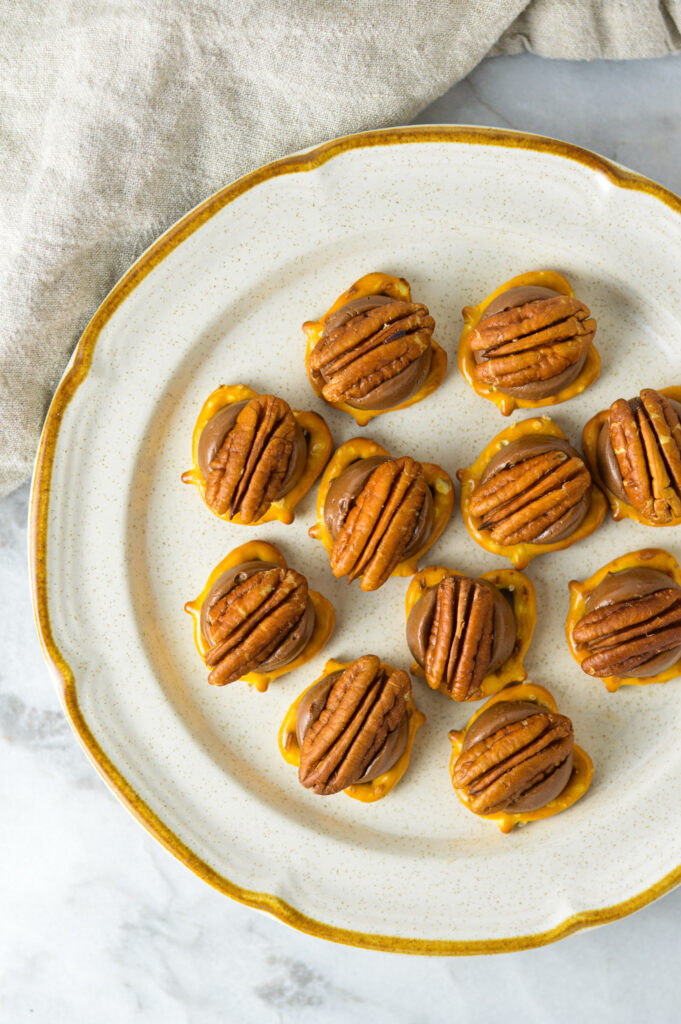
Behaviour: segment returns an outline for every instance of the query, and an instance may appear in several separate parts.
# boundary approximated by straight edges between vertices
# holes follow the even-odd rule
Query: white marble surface
[[[367,1019],[375,1024],[453,1021],[480,1024],[503,1018],[508,1022],[655,1021],[659,1024],[678,1020],[677,967],[681,950],[681,888],[630,918],[541,949],[495,957],[436,959],[370,953],[314,940],[220,896],[172,859],[121,808],[87,762],[64,719],[35,636],[26,573],[27,485],[0,504],[0,1007],[0,1020],[13,1024],[118,1024],[135,1020],[163,1024],[186,1022],[342,1022]],[[653,62],[574,64],[522,56],[488,61],[417,119],[421,122],[457,122],[506,126],[560,137],[596,150],[681,191],[681,56]]]

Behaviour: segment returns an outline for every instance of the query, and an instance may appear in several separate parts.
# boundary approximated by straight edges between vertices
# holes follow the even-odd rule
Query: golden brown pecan
[[[308,598],[308,586],[305,577],[293,570],[276,567],[263,570],[249,576],[214,603],[208,613],[208,624],[212,645],[206,655],[206,664],[211,670],[207,681],[214,685],[225,685],[234,681],[276,659],[277,654],[299,628],[306,613]]]
[[[358,659],[342,672],[333,685],[318,718],[309,728],[304,737],[301,748],[299,778],[302,785],[320,795],[330,795],[360,781],[372,762],[379,756],[384,745],[401,725],[407,713],[407,697],[410,691],[410,679],[405,671],[395,671],[388,674],[376,656],[368,655]]]
[[[553,297],[537,299],[493,314],[481,320],[469,337],[469,345],[476,358],[475,374],[481,382],[505,390],[523,387],[557,378],[583,362],[596,330],[596,323],[583,303],[571,296],[557,295]]]
[[[454,767],[453,776],[454,785],[466,793],[471,810],[479,814],[489,814],[531,804],[533,792],[550,791],[550,779],[566,766],[570,768],[573,746],[573,730],[571,721],[566,717],[548,710],[529,711],[521,719],[512,721],[474,743],[467,749],[463,749]]]
[[[681,590],[670,587],[636,598],[605,604],[586,614],[574,627],[573,638],[579,650],[589,652],[581,666],[584,671],[593,676],[632,675],[663,653],[681,648]]]
[[[478,691],[491,663],[494,632],[494,598],[492,589],[466,577],[445,576],[438,585],[435,613],[426,650],[425,671],[430,686],[437,687],[444,683],[449,694],[457,701],[471,699]]]
[[[241,410],[233,427],[226,436],[211,463],[206,485],[205,499],[210,508],[219,515],[239,516],[243,523],[253,523],[266,513],[272,501],[276,500],[287,475],[298,437],[299,428],[288,403],[270,394],[251,399]]]
[[[423,357],[430,348],[434,321],[424,304],[396,300],[386,302],[383,297],[377,297],[382,303],[357,313],[322,336],[310,355],[309,364],[313,379],[321,388],[323,397],[330,402],[347,402],[351,404],[364,399],[372,392],[396,378]]]
[[[336,577],[348,576],[348,583],[362,575],[361,588],[366,591],[375,590],[386,581],[409,547],[429,497],[428,486],[422,466],[409,456],[385,461],[375,469],[358,495],[341,528],[330,555],[331,570]]]
[[[568,446],[552,448],[551,443],[528,446],[523,442],[514,442],[505,449],[508,459],[478,485],[471,498],[470,513],[481,518],[480,529],[489,530],[492,540],[501,545],[511,545],[523,542],[550,543],[574,531],[586,514],[591,477],[582,459]]]
[[[629,402],[619,398],[611,407],[609,414],[609,438],[621,475],[623,488],[630,503],[642,516],[654,522],[665,523],[681,516],[681,424],[676,410],[665,396],[652,389],[645,389],[640,392],[640,397]]]

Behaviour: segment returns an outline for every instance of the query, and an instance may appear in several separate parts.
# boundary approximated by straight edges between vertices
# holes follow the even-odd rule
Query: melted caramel
[[[601,364],[599,355],[593,344],[589,348],[584,366],[576,379],[554,395],[535,400],[519,398],[501,393],[497,389],[478,380],[475,374],[475,360],[468,343],[469,336],[478,325],[486,309],[492,301],[505,292],[515,287],[534,286],[544,287],[569,296],[575,295],[569,283],[560,273],[552,271],[536,271],[519,275],[500,286],[478,305],[463,308],[464,327],[460,338],[458,350],[458,365],[461,373],[475,392],[482,397],[495,403],[504,417],[511,414],[516,408],[535,408],[562,403],[579,394],[592,384],[600,374]]]
[[[496,821],[503,833],[509,833],[516,824],[537,820],[555,815],[571,806],[585,794],[591,784],[593,773],[593,765],[590,757],[583,749],[575,744],[573,756],[573,771],[568,783],[560,795],[541,808],[534,811],[514,814],[505,812],[476,816],[492,821]],[[528,681],[507,687],[494,695],[481,707],[477,710],[463,730],[453,730],[448,734],[452,744],[452,753],[450,763],[450,773],[453,779],[453,769],[461,750],[466,733],[477,717],[498,701],[532,701],[545,706],[557,713],[558,709],[554,698],[546,688]],[[461,802],[470,810],[470,806],[466,794],[454,787]]]
[[[351,464],[359,459],[367,459],[377,455],[391,458],[389,452],[379,444],[368,438],[355,438],[343,444],[335,451],[326,468],[319,485],[317,500],[317,523],[309,529],[309,534],[312,538],[320,540],[329,554],[333,550],[334,541],[324,521],[324,508],[330,484]],[[434,544],[443,531],[451,515],[455,494],[453,482],[441,467],[428,463],[421,463],[432,494],[434,511],[433,527],[424,545],[407,559],[399,563],[390,575],[401,577],[413,575],[417,571],[419,558]]]
[[[185,611],[192,616],[194,624],[194,641],[198,652],[204,663],[208,647],[201,630],[201,608],[210,590],[219,577],[228,570],[249,561],[260,561],[274,564],[286,569],[287,563],[278,548],[267,542],[255,540],[246,543],[232,550],[212,571],[202,591],[197,598],[185,604]],[[243,676],[243,680],[261,692],[266,691],[270,683],[280,676],[304,665],[317,655],[326,644],[334,628],[335,614],[331,603],[318,592],[309,589],[309,596],[314,608],[315,616],[315,626],[309,641],[303,651],[291,662],[265,673],[251,672]]]
[[[626,569],[642,567],[656,569],[668,576],[681,586],[681,568],[675,558],[663,549],[647,548],[624,554],[605,565],[584,582],[574,581],[569,582],[570,598],[570,605],[566,621],[566,638],[573,657],[580,665],[589,654],[588,650],[579,651],[573,639],[573,630],[586,613],[586,603],[589,597],[609,573],[615,573]],[[664,683],[681,675],[681,656],[676,663],[664,671],[648,677],[624,677],[614,676],[600,677],[609,692],[615,692],[622,685],[644,685],[650,683]]]
[[[292,410],[294,416],[303,431],[307,433],[307,458],[301,477],[293,488],[281,498],[271,503],[269,509],[260,519],[246,525],[257,526],[275,520],[289,525],[294,519],[294,508],[311,487],[324,468],[333,449],[333,441],[329,430],[323,418],[314,412]],[[206,483],[198,462],[199,441],[204,428],[210,419],[226,406],[259,397],[259,393],[244,385],[222,385],[211,394],[202,407],[194,428],[192,443],[192,456],[193,468],[182,475],[182,482],[196,485],[205,503]],[[231,517],[226,513],[217,517],[232,523],[244,525],[239,515]]]
[[[612,517],[616,522],[627,517],[645,526],[660,527],[665,527],[681,525],[681,517],[672,518],[666,523],[654,522],[642,516],[636,509],[609,490],[602,478],[598,463],[598,440],[602,428],[609,418],[609,410],[602,410],[591,418],[584,428],[582,438],[582,446],[587,464],[594,480],[605,494],[610,505]],[[666,388],[657,389],[659,393],[664,395],[671,399],[681,403],[681,386],[670,386]]]
[[[536,623],[536,598],[535,589],[530,579],[524,573],[511,569],[501,569],[487,572],[478,577],[490,582],[499,589],[510,593],[517,630],[516,641],[511,655],[497,670],[485,676],[481,684],[482,696],[488,697],[510,683],[524,680],[527,675],[523,662],[531,641]],[[419,572],[410,582],[406,596],[406,620],[416,603],[425,591],[435,588],[445,576],[465,576],[465,574],[455,570],[439,566],[428,566]],[[415,661],[410,669],[411,674],[421,677],[425,675],[423,668]],[[444,681],[438,689],[446,695],[451,696]]]
[[[407,712],[409,720],[409,730],[405,750],[395,764],[386,772],[370,781],[346,787],[343,791],[349,796],[360,801],[370,803],[382,798],[388,794],[399,781],[407,769],[416,731],[425,721],[425,716],[415,708],[411,692],[407,698]],[[320,677],[316,680],[299,695],[287,711],[278,734],[279,749],[285,761],[297,768],[300,764],[300,750],[296,734],[297,709],[305,694],[324,678],[332,673],[346,669],[352,662],[343,663],[331,658],[326,664]],[[396,671],[390,666],[382,662],[383,667],[389,672]]]
[[[323,335],[325,325],[329,317],[348,302],[371,295],[382,294],[397,300],[408,302],[412,301],[410,286],[406,280],[378,272],[372,272],[361,278],[339,297],[319,321],[308,321],[303,324],[303,329],[307,336],[306,367],[310,383],[319,397],[326,402],[321,389],[312,376],[309,365],[310,354]],[[331,406],[352,416],[359,426],[365,426],[374,417],[406,408],[423,400],[439,387],[445,375],[447,367],[447,354],[431,336],[431,343],[433,352],[430,369],[427,378],[418,390],[405,401],[393,407],[379,410],[357,409],[344,402],[327,402]]]
[[[525,568],[534,557],[547,552],[564,549],[594,532],[604,519],[607,509],[607,503],[602,493],[596,486],[592,486],[589,508],[580,526],[569,536],[550,544],[523,542],[513,545],[501,545],[493,541],[488,531],[479,530],[480,517],[473,516],[470,511],[470,500],[481,479],[485,469],[492,458],[500,449],[516,440],[535,434],[546,435],[568,440],[562,430],[548,417],[542,416],[519,421],[499,433],[483,450],[472,466],[458,471],[457,476],[461,483],[461,508],[463,519],[470,534],[479,545],[490,552],[507,557],[517,570]]]

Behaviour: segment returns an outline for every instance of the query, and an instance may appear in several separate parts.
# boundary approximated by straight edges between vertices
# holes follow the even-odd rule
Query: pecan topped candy
[[[322,649],[333,629],[334,615],[332,607],[320,593],[309,591],[306,577],[287,566],[277,547],[255,540],[236,548],[214,570],[199,597],[184,607],[195,618],[195,640],[200,654],[209,670],[208,683],[222,687],[242,678],[263,691],[279,675],[307,662]]]
[[[454,570],[429,565],[411,580],[406,596],[407,642],[415,661],[411,671],[424,676],[429,686],[442,692],[456,701],[476,700],[490,695],[509,683],[524,679],[527,675],[522,661],[529,647],[536,619],[535,590],[528,577],[514,570],[493,570],[474,580]]]
[[[672,555],[660,549],[644,549],[621,556],[602,568],[582,584],[576,581],[570,582],[571,602],[566,627],[567,639],[573,655],[588,675],[600,677],[612,692],[622,684],[663,682],[681,675],[681,569]]]
[[[489,551],[508,556],[517,568],[523,568],[536,555],[568,546],[593,532],[605,517],[606,505],[603,495],[592,484],[591,476],[580,454],[569,444],[562,431],[547,416],[518,422],[497,435],[471,467],[457,473],[462,483],[461,502],[464,521],[475,540]]]
[[[324,674],[296,700],[285,717],[279,736],[281,753],[288,762],[299,767],[299,783],[316,794],[328,796],[344,790],[349,795],[369,803],[387,795],[407,769],[414,733],[425,717],[413,707],[409,674],[384,664],[374,655],[365,655],[351,663],[327,662]]]
[[[219,517],[238,524],[253,525],[276,519],[289,524],[293,519],[293,508],[308,490],[325,465],[333,447],[331,436],[322,418],[315,413],[293,411],[284,400],[273,395],[259,395],[248,387],[237,385],[218,388],[204,404],[194,429],[193,452],[194,469],[183,475],[183,481],[197,485],[206,504]]]
[[[617,399],[607,411],[600,412],[587,423],[583,436],[583,446],[593,474],[606,491],[614,519],[631,518],[645,525],[664,526],[681,524],[681,387],[672,387],[659,390],[642,389],[639,397],[628,400]]]
[[[597,325],[585,304],[574,296],[570,285],[563,276],[549,270],[524,274],[503,285],[477,307],[466,307],[463,312],[465,324],[459,347],[459,364],[461,371],[476,392],[496,403],[505,416],[518,406],[529,407],[563,402],[581,392],[595,380],[600,370],[600,359],[592,344]]]
[[[515,824],[550,816],[569,807],[584,794],[590,785],[593,769],[589,756],[575,745],[571,720],[558,712],[551,694],[544,688],[531,683],[524,683],[504,689],[489,700],[472,718],[464,730],[450,732],[453,750],[450,768],[452,783],[461,801],[475,814],[497,821],[503,832],[509,832]]]
[[[327,467],[319,487],[317,506],[318,523],[310,529],[310,536],[322,540],[329,553],[331,569],[336,577],[348,576],[348,582],[361,577],[361,590],[377,590],[392,575],[409,575],[416,571],[418,557],[434,543],[446,525],[453,507],[454,489],[451,480],[439,466],[419,463],[410,457],[392,458],[384,448],[369,439],[353,439],[337,449]]]
[[[426,306],[412,301],[410,288],[407,280],[380,273],[371,273],[358,280],[339,298],[321,320],[307,322],[302,326],[308,337],[306,364],[310,381],[318,395],[326,402],[352,415],[361,426],[380,413],[405,407],[421,400],[438,387],[446,373],[447,355],[433,338],[434,321]]]

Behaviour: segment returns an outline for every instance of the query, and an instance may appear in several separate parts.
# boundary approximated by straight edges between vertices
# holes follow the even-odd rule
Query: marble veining
[[[600,1020],[669,1022],[678,1019],[674,972],[681,948],[678,929],[681,889],[628,919],[542,949],[499,957],[441,960],[376,954],[321,942],[225,899],[179,865],[123,811],[89,765],[64,719],[35,635],[26,576],[27,485],[0,504],[0,805],[3,811],[0,855],[0,1019],[15,1024],[154,1022],[341,1022],[367,1019],[377,1024],[461,1020],[475,1024],[503,1018],[509,1022]],[[418,118],[419,123],[443,121],[494,124],[553,135],[601,151],[681,192],[681,57],[654,62],[573,64],[524,56],[490,60]]]

